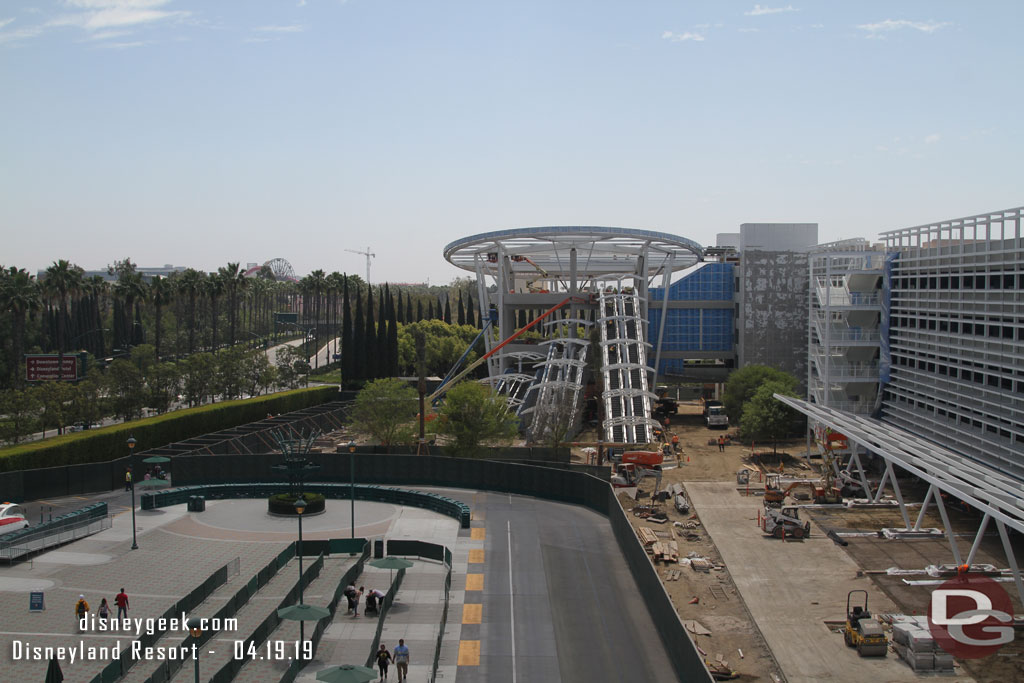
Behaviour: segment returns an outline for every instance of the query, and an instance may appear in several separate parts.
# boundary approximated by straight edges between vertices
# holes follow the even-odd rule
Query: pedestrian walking
[[[87,615],[90,608],[88,603],[85,599],[84,595],[80,595],[78,600],[75,605],[74,609],[74,613],[76,617],[76,623],[79,630],[82,630],[82,621]]]
[[[125,476],[125,492],[131,491],[133,486],[131,469],[126,467]]]
[[[350,583],[344,590],[344,594],[347,600],[348,608],[347,614],[351,614],[356,609],[355,601],[357,593],[354,583]]]
[[[381,644],[379,649],[376,654],[376,659],[380,672],[380,681],[384,681],[387,677],[389,664],[392,660],[391,654],[387,650],[385,644]]]
[[[393,657],[398,673],[398,679],[399,683],[403,683],[408,677],[408,667],[410,659],[410,655],[408,647],[404,643],[404,639],[400,639],[398,644],[393,651]]]
[[[679,453],[679,438],[677,434],[673,434],[671,441],[673,452],[677,454]]]
[[[364,592],[364,588],[362,585],[355,594],[353,603],[354,607],[354,618],[358,618],[359,616],[358,610],[360,601],[362,596]]]
[[[118,619],[126,618],[128,613],[129,605],[129,600],[124,588],[123,586],[114,599],[118,609],[117,616]]]
[[[724,435],[720,435],[718,439],[718,442],[719,452],[724,452],[725,450],[725,439]]]
[[[97,611],[98,616],[102,623],[106,623],[108,618],[110,614],[110,608],[106,599],[107,598],[103,598],[99,607]]]

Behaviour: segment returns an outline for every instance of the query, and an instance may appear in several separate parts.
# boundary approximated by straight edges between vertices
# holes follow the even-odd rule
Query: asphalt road
[[[480,639],[480,665],[458,667],[458,682],[592,683],[596,681],[675,681],[664,647],[617,545],[606,518],[582,507],[519,496],[481,492],[470,498],[476,527],[480,519],[486,532],[481,624],[462,624],[462,640]],[[467,590],[466,604],[473,601]]]

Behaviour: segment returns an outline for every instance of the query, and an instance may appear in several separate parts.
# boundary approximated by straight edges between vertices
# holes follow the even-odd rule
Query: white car
[[[24,509],[19,505],[7,502],[0,504],[0,534],[4,534],[20,530],[28,527],[29,523]]]

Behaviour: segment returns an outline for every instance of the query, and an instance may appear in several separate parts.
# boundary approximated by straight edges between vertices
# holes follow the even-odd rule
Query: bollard
[[[53,522],[52,521],[52,506],[50,506],[49,509],[49,521]]]
[[[39,512],[40,518],[39,522],[42,524],[44,520],[43,515],[43,506],[40,506]]]

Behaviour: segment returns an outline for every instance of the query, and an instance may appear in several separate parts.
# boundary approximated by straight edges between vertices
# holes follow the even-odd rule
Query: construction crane
[[[375,257],[376,255],[371,252],[368,246],[366,251],[361,251],[350,249],[346,249],[345,251],[362,255],[366,256],[366,281],[369,286],[370,283],[370,267],[371,263],[370,259]]]

